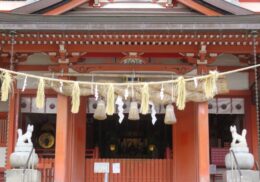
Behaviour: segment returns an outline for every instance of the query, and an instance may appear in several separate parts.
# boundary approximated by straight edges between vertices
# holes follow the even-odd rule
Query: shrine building
[[[33,125],[32,142],[40,160],[37,169],[41,172],[42,182],[101,182],[105,180],[117,182],[199,182],[222,181],[225,168],[225,156],[228,152],[232,138],[229,126],[236,126],[239,135],[243,129],[247,130],[247,144],[256,161],[259,161],[259,91],[259,70],[257,66],[260,62],[260,2],[256,0],[92,0],[24,0],[16,1],[0,0],[0,68],[12,71],[12,84],[6,102],[0,101],[0,181],[4,181],[6,170],[11,168],[9,158],[15,147],[17,140],[17,129],[21,128],[26,134],[27,124]],[[213,73],[218,74],[213,98],[207,96],[205,89],[204,80],[197,80],[208,74],[214,76]],[[106,114],[106,110],[98,117],[95,112],[99,106],[118,99],[111,114]],[[40,80],[45,77],[51,80],[45,80],[44,99],[44,107],[38,107],[37,100]],[[168,81],[177,79],[181,83],[180,79],[186,78],[185,94]],[[107,175],[97,172],[95,165],[102,163],[109,164],[109,171]],[[167,123],[165,118],[169,108],[177,119]],[[79,83],[77,103],[74,102],[74,88],[70,83]],[[150,96],[147,113],[143,112],[146,93]],[[135,105],[138,109],[137,116],[131,120],[130,111]],[[77,113],[74,107],[80,101]],[[148,82],[149,91],[144,92]],[[1,75],[1,86],[5,78]],[[251,66],[252,69],[242,69]],[[34,78],[29,75],[39,76]]]

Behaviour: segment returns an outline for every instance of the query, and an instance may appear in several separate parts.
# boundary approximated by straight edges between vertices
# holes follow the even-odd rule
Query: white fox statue
[[[230,130],[232,135],[232,140],[231,147],[247,147],[246,135],[247,133],[246,129],[244,129],[243,128],[242,133],[240,136],[237,132],[236,126],[230,126]]]
[[[18,136],[17,145],[22,145],[26,144],[26,140],[27,142],[27,143],[31,145],[32,143],[31,139],[33,130],[34,130],[34,126],[29,124],[27,127],[27,130],[25,134],[22,134],[22,130],[20,129],[16,130],[18,131]]]

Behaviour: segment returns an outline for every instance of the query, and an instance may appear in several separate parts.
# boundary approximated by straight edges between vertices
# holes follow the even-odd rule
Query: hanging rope
[[[40,108],[44,107],[44,102],[45,98],[44,95],[45,83],[51,82],[49,83],[55,82],[58,84],[62,82],[64,85],[68,85],[71,90],[72,104],[72,112],[77,113],[79,109],[80,104],[80,100],[81,90],[80,85],[86,85],[90,87],[95,85],[95,96],[98,97],[98,86],[108,87],[106,101],[107,99],[107,104],[106,113],[111,116],[115,111],[114,105],[115,99],[115,86],[119,87],[125,86],[129,86],[130,83],[133,91],[134,92],[134,86],[138,88],[142,86],[141,93],[138,93],[141,101],[141,110],[140,110],[142,114],[147,114],[149,109],[149,101],[150,97],[149,88],[152,85],[156,85],[160,87],[163,84],[171,84],[177,86],[177,97],[176,104],[179,110],[183,110],[185,108],[186,96],[186,82],[194,82],[194,78],[198,80],[205,83],[204,91],[207,99],[214,97],[217,92],[217,82],[220,76],[222,76],[242,71],[248,70],[254,68],[255,70],[255,76],[257,81],[257,69],[260,65],[260,64],[257,64],[256,55],[256,43],[254,37],[254,59],[255,65],[242,68],[230,71],[220,73],[216,71],[212,71],[207,75],[197,76],[192,78],[185,78],[181,76],[177,79],[174,79],[163,81],[139,82],[123,83],[95,82],[94,84],[93,81],[76,81],[45,77],[41,76],[28,74],[0,68],[1,76],[2,74],[3,83],[1,88],[2,96],[1,100],[6,102],[10,90],[12,81],[12,77],[19,76],[30,78],[38,79],[39,81],[38,89],[37,94],[37,107]],[[258,100],[258,91],[256,90],[256,95],[257,107],[259,107]],[[172,102],[174,102],[173,98],[174,94],[173,87],[172,88]],[[259,87],[256,80],[256,82],[256,89]],[[258,117],[257,118],[259,124],[259,113],[257,113]],[[133,93],[132,92],[132,98],[136,95]]]
[[[74,82],[78,82],[80,84],[86,85],[90,85],[90,87],[93,83],[90,81],[79,81],[67,80],[63,80],[56,78],[46,77],[19,72],[14,71],[5,69],[4,68],[0,68],[0,71],[5,72],[19,76],[26,76],[29,78],[39,79],[43,78],[45,81],[49,81],[58,82],[63,81],[63,83],[70,84],[74,84]],[[170,83],[176,83],[179,81],[176,79],[174,80],[170,79],[172,80],[158,81],[138,82],[131,83],[131,85],[136,86],[142,86],[146,84],[153,85],[158,85]],[[250,66],[241,68],[229,71],[223,72],[218,73],[218,77],[223,76],[231,74],[248,70],[260,67],[260,64]],[[183,79],[187,82],[188,81],[193,81],[194,83],[194,78],[196,77],[196,79],[200,80],[205,79],[210,76],[209,74],[207,75],[197,76],[191,78],[187,78]],[[106,82],[95,82],[94,85],[99,85],[103,86],[105,85],[107,86],[111,84],[112,83]],[[130,83],[113,83],[114,86],[126,86]]]
[[[23,76],[23,77],[27,76],[29,78],[39,79],[43,78],[45,81],[49,81],[58,82],[63,81],[64,84],[74,84],[74,82],[78,82],[80,84],[86,85],[90,85],[90,87],[93,83],[90,81],[79,81],[67,80],[63,80],[56,78],[46,77],[19,72],[14,71],[5,69],[4,68],[0,68],[0,71],[5,72],[19,76]],[[138,82],[131,83],[131,85],[136,86],[142,86],[147,83],[147,84],[152,85],[158,85],[170,83],[176,83],[179,81],[176,79],[174,80],[170,79],[172,80],[158,81]],[[254,65],[233,70],[229,71],[223,72],[218,73],[219,77],[231,74],[248,70],[260,67],[260,64],[256,64],[258,65]],[[196,79],[200,80],[205,79],[210,76],[209,74],[207,75],[197,76],[191,78],[187,78],[183,79],[187,82],[188,81],[193,81],[194,83],[194,78],[196,77]],[[111,84],[112,83],[106,82],[95,82],[94,85],[99,85],[103,86],[105,85],[107,86]],[[113,83],[114,86],[126,86],[130,83]]]

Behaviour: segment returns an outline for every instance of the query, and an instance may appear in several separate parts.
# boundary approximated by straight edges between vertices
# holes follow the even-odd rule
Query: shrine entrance
[[[114,115],[110,117],[103,121],[99,121],[94,119],[92,114],[87,114],[87,129],[88,133],[87,142],[87,149],[98,147],[99,149],[100,158],[118,158],[131,159],[135,158],[142,159],[162,159],[167,158],[167,151],[172,150],[172,126],[164,124],[164,114],[157,114],[157,121],[153,124],[152,124],[150,115],[141,115],[140,120],[136,121],[127,120],[129,114],[125,114],[125,118],[121,124],[118,121],[118,116]]]
[[[128,114],[124,113],[125,118],[120,124],[118,115],[108,116],[106,120],[101,121],[94,119],[93,114],[87,114],[87,151],[94,151],[94,153],[99,155],[93,156],[88,155],[86,159],[86,181],[91,182],[104,182],[104,174],[95,172],[94,167],[98,162],[109,164],[110,170],[108,175],[109,181],[118,181],[122,182],[131,181],[141,181],[154,182],[161,181],[168,182],[172,181],[173,160],[172,151],[172,125],[168,125],[164,124],[164,114],[156,114],[157,120],[153,125],[152,122],[151,114],[144,115],[140,115],[140,120],[132,121],[134,120],[128,120]],[[115,173],[112,165],[119,164],[119,173]]]

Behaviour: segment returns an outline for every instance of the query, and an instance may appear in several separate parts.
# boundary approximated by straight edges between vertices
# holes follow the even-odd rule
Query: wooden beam
[[[88,2],[88,0],[70,0],[72,1],[68,1],[68,3],[62,5],[57,7],[56,8],[49,11],[43,14],[46,15],[59,15],[64,13],[81,5],[86,2]]]
[[[175,32],[171,33],[166,33],[146,32],[134,33],[126,31],[116,33],[114,32],[105,33],[99,31],[91,33],[87,33],[79,31],[69,31],[64,33],[60,32],[46,31],[42,31],[37,34],[35,32],[29,31],[26,33],[21,32],[17,33],[15,38],[16,44],[55,44],[59,45],[61,42],[59,41],[65,41],[67,45],[72,44],[78,43],[85,44],[86,41],[90,42],[96,42],[96,44],[106,44],[111,45],[111,41],[114,44],[127,45],[131,42],[140,44],[142,42],[144,45],[148,43],[151,44],[155,43],[156,45],[160,43],[163,44],[166,42],[175,42],[173,43],[179,42],[180,46],[184,42],[188,44],[190,41],[191,43],[198,42],[215,42],[216,44],[223,43],[223,46],[226,42],[228,43],[232,43],[240,42],[241,44],[246,43],[252,41],[252,35],[235,31],[219,31],[217,32],[210,30],[203,31],[203,33],[195,31],[195,29],[184,33]],[[6,34],[0,34],[0,38],[3,43],[11,41],[11,37]],[[259,33],[256,40],[260,40]]]
[[[159,53],[163,54],[164,53],[198,53],[200,49],[200,45],[123,45],[125,46],[119,45],[84,45],[77,44],[73,45],[66,45],[67,53],[76,52],[91,52],[100,53],[123,52],[130,52]],[[208,45],[206,50],[210,53],[215,53],[220,54],[224,53],[237,54],[251,54],[253,51],[253,46],[251,45],[223,45]],[[15,45],[14,49],[17,52],[26,53],[49,52],[58,52],[58,45]],[[11,46],[6,44],[3,48],[3,52],[7,52],[11,51]],[[258,46],[256,50],[258,54],[260,52],[260,46]]]
[[[208,16],[220,16],[223,15],[211,9],[207,8],[207,7],[200,4],[192,0],[179,0],[177,1],[183,4],[196,11]]]
[[[172,64],[173,65],[165,64],[148,64],[136,65],[116,64],[81,64],[77,65],[74,65],[69,67],[80,73],[88,73],[94,71],[134,71],[164,71],[173,72],[177,74],[184,74],[189,72],[196,68],[190,65]]]
[[[116,64],[111,62],[107,62],[95,64],[82,64],[86,66],[86,67],[81,69],[86,69],[86,71],[87,72],[92,71],[96,69],[102,69],[102,68],[107,71],[111,69],[110,71],[116,71],[116,69],[122,69],[126,71],[130,71],[131,69],[135,68],[138,70],[144,69],[145,70],[152,69],[149,71],[159,71],[163,70],[166,68],[168,68],[164,71],[170,70],[174,70],[174,68],[179,67],[186,67],[185,69],[192,69],[192,65],[171,64],[161,64],[159,60],[154,63],[145,65],[132,65]],[[62,70],[62,68],[58,65],[16,65],[15,67],[17,71],[35,71],[58,72]],[[209,66],[207,67],[211,70],[216,69],[220,72],[224,72],[242,68],[246,66]],[[250,72],[254,70],[246,70],[248,71],[243,71],[246,72]],[[85,72],[85,71],[81,71],[84,72]]]
[[[249,90],[230,90],[228,93],[222,94],[217,95],[216,98],[223,98],[227,97],[225,98],[236,97],[247,97],[251,95],[251,91]]]
[[[49,65],[16,65],[15,67],[17,71],[49,71]]]
[[[245,65],[243,66],[217,66],[217,70],[220,72],[224,72],[233,70],[242,68],[250,65]],[[245,72],[250,72],[254,70],[252,69],[250,70],[242,71]]]
[[[23,96],[35,97],[37,93],[37,89],[25,89],[24,92],[21,93],[22,97]],[[57,92],[52,89],[50,89],[46,88],[44,92],[45,94],[45,96],[50,97],[57,97]]]
[[[89,52],[91,53],[87,53],[80,58],[87,58],[92,57],[90,58],[96,57],[100,58],[104,57],[104,58],[108,57],[115,58],[115,57],[118,58],[123,57],[126,55],[124,54],[119,52],[109,53],[105,53]],[[144,53],[140,56],[147,58],[155,57],[158,58],[156,57],[163,58],[181,58],[185,57],[183,56],[178,53]]]

